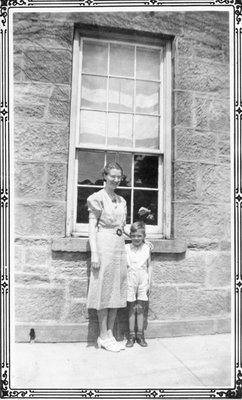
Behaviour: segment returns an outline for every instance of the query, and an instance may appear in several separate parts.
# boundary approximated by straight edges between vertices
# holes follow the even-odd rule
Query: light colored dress
[[[148,301],[147,291],[148,287],[148,280],[149,276],[148,273],[148,269],[150,262],[150,248],[148,244],[144,243],[140,246],[135,248],[132,243],[125,245],[127,255],[128,273],[128,288],[127,301],[132,302],[137,300]]]
[[[106,308],[121,308],[126,307],[127,297],[127,261],[125,249],[125,243],[123,233],[123,229],[126,222],[126,215],[127,211],[126,202],[123,197],[116,195],[116,202],[113,203],[106,191],[103,189],[88,197],[87,202],[89,213],[89,218],[97,218],[98,222],[96,235],[97,241],[97,248],[100,264],[100,269],[91,269],[87,303],[87,307],[99,310]]]

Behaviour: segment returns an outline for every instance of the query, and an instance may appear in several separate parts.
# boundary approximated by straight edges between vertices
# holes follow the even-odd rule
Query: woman
[[[88,197],[87,201],[89,213],[89,239],[91,250],[91,272],[87,303],[87,308],[92,308],[97,310],[100,332],[98,339],[98,348],[102,347],[107,350],[116,352],[126,348],[116,341],[113,335],[113,330],[117,312],[117,308],[122,308],[126,307],[127,295],[127,265],[123,232],[126,221],[126,202],[123,197],[117,195],[115,191],[122,178],[123,172],[121,166],[115,162],[110,162],[105,166],[103,175],[105,183],[104,188]]]

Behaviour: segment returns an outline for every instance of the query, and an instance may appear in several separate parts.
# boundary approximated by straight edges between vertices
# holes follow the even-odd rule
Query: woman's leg
[[[105,309],[97,310],[97,312],[99,324],[100,335],[101,339],[106,339],[108,337],[107,328],[108,314],[108,310],[106,307]]]
[[[113,333],[115,321],[117,313],[117,309],[116,308],[114,309],[108,309],[107,327],[108,334],[109,336],[113,336]]]

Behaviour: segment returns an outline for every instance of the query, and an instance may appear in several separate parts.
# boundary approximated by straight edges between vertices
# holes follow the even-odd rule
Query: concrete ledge
[[[52,251],[69,252],[90,252],[90,248],[88,238],[82,237],[67,237],[65,238],[54,238],[52,241]],[[162,239],[147,239],[152,243],[154,247],[153,253],[184,253],[187,248],[186,241],[179,239],[166,240]]]
[[[17,323],[15,329],[15,338],[16,342],[29,342],[29,333],[31,328],[35,329],[36,338],[36,342],[47,342],[51,343],[56,342],[90,342],[95,341],[98,333],[98,323],[95,330],[92,324],[92,329],[90,330],[88,322],[80,324],[64,324]],[[154,338],[173,337],[199,335],[203,335],[221,333],[230,333],[231,329],[231,321],[229,316],[227,317],[218,319],[213,318],[173,321],[149,321],[145,334],[147,338]],[[123,339],[126,334],[126,325],[119,324],[119,332],[115,333],[119,339]]]

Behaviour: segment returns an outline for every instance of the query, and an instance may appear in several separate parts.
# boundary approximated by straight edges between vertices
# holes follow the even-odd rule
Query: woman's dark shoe
[[[139,345],[143,347],[147,347],[148,345],[146,341],[145,342],[144,334],[142,333],[137,333],[136,340]]]
[[[126,347],[133,347],[133,346],[135,342],[135,332],[131,332],[133,333],[129,333],[128,339],[126,345]]]

